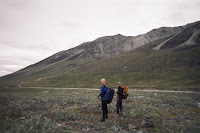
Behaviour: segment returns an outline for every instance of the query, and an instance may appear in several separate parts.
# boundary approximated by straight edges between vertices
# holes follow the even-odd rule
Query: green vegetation
[[[200,130],[200,111],[199,107],[200,101],[200,93],[188,93],[156,92],[129,91],[129,98],[123,101],[123,117],[116,116],[116,101],[114,101],[108,105],[109,114],[109,118],[105,123],[100,123],[101,115],[101,101],[97,97],[99,90],[77,89],[60,89],[22,88],[8,88],[6,89],[0,89],[0,132],[4,133],[23,132],[43,132],[41,133],[50,132],[96,132],[100,131],[107,132],[135,132],[139,131],[148,132],[186,132],[195,133]]]
[[[184,90],[198,90],[200,87],[200,46],[181,51],[176,51],[172,49],[168,50],[150,51],[139,51],[137,50],[121,54],[121,55],[99,60],[94,58],[79,59],[68,61],[61,62],[57,64],[51,66],[44,69],[37,69],[37,71],[29,71],[29,75],[24,75],[27,73],[22,73],[10,78],[11,77],[0,79],[0,86],[13,86],[20,85],[24,86],[65,87],[86,87],[91,88],[98,87],[101,78],[106,78],[109,86],[115,86],[117,81],[121,81],[124,85],[128,85],[130,89],[131,88],[152,88],[161,89]],[[54,77],[38,80],[40,78],[48,77],[53,75]]]

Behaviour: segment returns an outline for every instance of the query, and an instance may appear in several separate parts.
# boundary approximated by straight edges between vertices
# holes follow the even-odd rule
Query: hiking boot
[[[105,118],[108,119],[108,115],[107,114]]]
[[[105,122],[105,119],[101,119],[100,122]]]
[[[123,116],[123,112],[121,112],[117,115],[122,116]]]

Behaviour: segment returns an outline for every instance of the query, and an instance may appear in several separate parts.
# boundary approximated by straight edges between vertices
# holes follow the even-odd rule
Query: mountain
[[[71,87],[95,87],[99,86],[99,79],[103,77],[107,78],[111,85],[115,85],[114,83],[119,80],[132,87],[151,87],[162,88],[162,84],[166,82],[167,86],[175,84],[174,81],[177,81],[177,85],[174,85],[174,88],[199,88],[200,86],[199,68],[200,60],[199,54],[200,34],[200,22],[198,21],[183,26],[175,27],[163,27],[156,29],[154,29],[148,33],[136,36],[124,36],[120,34],[112,36],[108,36],[97,38],[96,40],[89,42],[85,42],[71,49],[59,52],[39,62],[9,75],[4,76],[0,78],[0,86],[14,86],[18,85],[23,86],[48,86]],[[178,69],[176,77],[172,72]],[[194,78],[188,79],[192,73]],[[187,84],[183,81],[189,82]],[[185,75],[181,74],[185,73]]]

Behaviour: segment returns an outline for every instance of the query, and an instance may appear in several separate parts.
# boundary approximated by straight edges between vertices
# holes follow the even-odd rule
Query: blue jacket
[[[98,95],[100,95],[102,100],[103,100],[105,93],[106,95],[107,87],[105,86],[101,86],[100,90],[101,88],[101,90],[100,94]]]

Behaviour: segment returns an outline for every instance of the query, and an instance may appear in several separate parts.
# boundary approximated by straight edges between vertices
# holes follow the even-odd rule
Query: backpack
[[[111,103],[114,96],[114,91],[115,93],[114,89],[110,88],[108,88],[105,95],[104,96],[103,100],[108,104],[110,104]]]
[[[123,89],[123,94],[122,99],[127,99],[128,95],[128,86],[124,86],[122,87]]]

